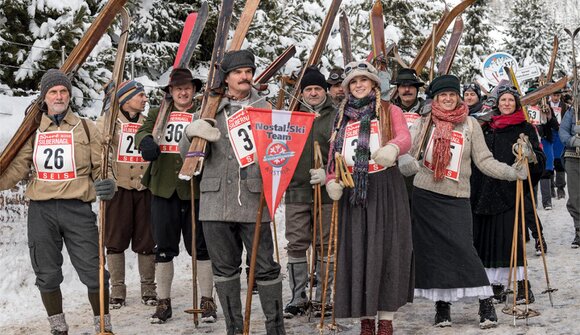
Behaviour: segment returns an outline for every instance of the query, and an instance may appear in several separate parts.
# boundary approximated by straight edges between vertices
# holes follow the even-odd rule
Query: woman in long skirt
[[[361,317],[361,334],[374,335],[377,315],[379,322],[377,334],[393,334],[392,319],[398,308],[412,301],[413,279],[412,240],[410,214],[406,189],[403,178],[395,164],[398,156],[407,152],[411,144],[410,136],[401,110],[392,104],[385,114],[388,122],[382,122],[391,137],[385,145],[380,147],[378,117],[381,113],[379,80],[376,69],[368,62],[352,62],[346,66],[343,84],[347,97],[340,107],[335,124],[335,131],[331,140],[326,189],[332,199],[340,202],[340,210],[338,258],[338,271],[336,281],[335,315],[340,318]],[[335,181],[335,153],[342,153],[353,176],[355,187],[344,191],[342,184]]]
[[[498,321],[491,299],[492,291],[482,263],[473,245],[472,220],[470,201],[470,181],[472,160],[482,172],[497,179],[508,180],[525,179],[528,171],[522,167],[513,167],[495,160],[486,145],[481,128],[476,120],[468,116],[468,107],[459,97],[460,86],[459,79],[451,74],[434,78],[427,91],[433,98],[431,106],[430,123],[428,117],[422,117],[410,128],[414,141],[413,146],[422,152],[421,162],[411,161],[417,171],[414,182],[412,215],[414,219],[413,232],[413,241],[416,265],[415,297],[423,297],[436,302],[435,325],[441,327],[451,326],[450,306],[452,302],[465,297],[480,297],[480,328],[494,327]],[[425,138],[419,138],[422,130],[427,130]]]

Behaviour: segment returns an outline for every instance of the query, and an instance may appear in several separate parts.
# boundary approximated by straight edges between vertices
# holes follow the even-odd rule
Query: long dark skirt
[[[459,198],[443,195],[415,187],[413,191],[413,239],[416,267],[416,280],[415,287],[419,289],[440,289],[469,288],[489,286],[489,282],[482,263],[473,244],[471,204],[469,198]]]
[[[515,208],[496,215],[473,215],[474,245],[485,268],[506,268],[510,266],[515,214]],[[518,225],[518,238],[517,242],[518,246],[518,266],[523,266],[521,216]]]
[[[413,299],[414,277],[413,255],[410,213],[407,194],[403,178],[398,169],[394,167],[377,173],[369,175],[368,192],[368,204],[366,208],[351,206],[349,202],[350,190],[345,189],[340,205],[338,268],[335,307],[336,317],[343,318],[351,317],[374,316],[379,311],[395,311]]]

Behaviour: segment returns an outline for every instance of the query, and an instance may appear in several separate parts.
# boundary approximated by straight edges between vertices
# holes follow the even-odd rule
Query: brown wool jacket
[[[77,177],[76,179],[67,181],[40,181],[34,168],[33,160],[35,133],[29,139],[5,171],[0,178],[0,190],[12,188],[32,171],[32,175],[26,191],[26,196],[31,200],[38,201],[56,199],[76,199],[86,202],[93,202],[96,197],[93,182],[100,175],[101,134],[92,120],[85,119],[89,134],[87,134],[79,116],[73,113],[70,108],[58,127],[46,114],[42,115],[38,131],[43,132],[58,131],[69,131],[73,129],[74,155]]]

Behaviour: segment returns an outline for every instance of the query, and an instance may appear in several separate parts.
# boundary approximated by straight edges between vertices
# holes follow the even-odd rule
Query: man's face
[[[341,83],[337,83],[330,86],[329,91],[330,96],[335,99],[337,100],[341,100],[345,98],[345,94],[343,89]]]
[[[401,98],[401,101],[404,106],[411,106],[415,101],[416,100],[418,91],[416,86],[410,85],[401,85],[397,87],[399,97]]]
[[[561,94],[559,93],[555,93],[550,96],[550,100],[555,103],[556,103],[560,102],[561,96]]]
[[[169,87],[169,92],[172,97],[175,106],[179,109],[186,108],[192,105],[193,97],[195,93],[195,88],[192,82],[188,82],[188,83],[172,86]]]
[[[231,71],[226,75],[225,81],[228,87],[228,90],[232,91],[232,93],[247,93],[251,90],[253,82],[253,69],[249,67],[239,68]]]
[[[312,106],[316,106],[323,102],[325,98],[326,94],[326,92],[324,88],[320,86],[316,85],[311,85],[306,87],[305,87],[302,92],[303,97],[305,102],[310,105]]]
[[[45,96],[44,101],[48,108],[48,114],[51,115],[60,114],[66,111],[68,108],[70,100],[70,93],[66,87],[62,85],[58,85],[50,88],[47,92]]]
[[[123,105],[123,109],[131,113],[137,113],[142,112],[145,108],[148,98],[145,93],[146,92],[140,92],[134,96]]]
[[[479,99],[476,93],[472,90],[467,90],[464,92],[464,96],[463,98],[466,104],[469,106],[475,105],[479,100]]]

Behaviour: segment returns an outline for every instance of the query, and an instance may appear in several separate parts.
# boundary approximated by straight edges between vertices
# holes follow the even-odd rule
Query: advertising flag
[[[311,113],[251,108],[247,108],[250,119],[251,127],[257,150],[257,155],[262,177],[264,195],[272,217],[274,217],[275,211],[282,197],[291,180],[311,129],[315,114]]]

